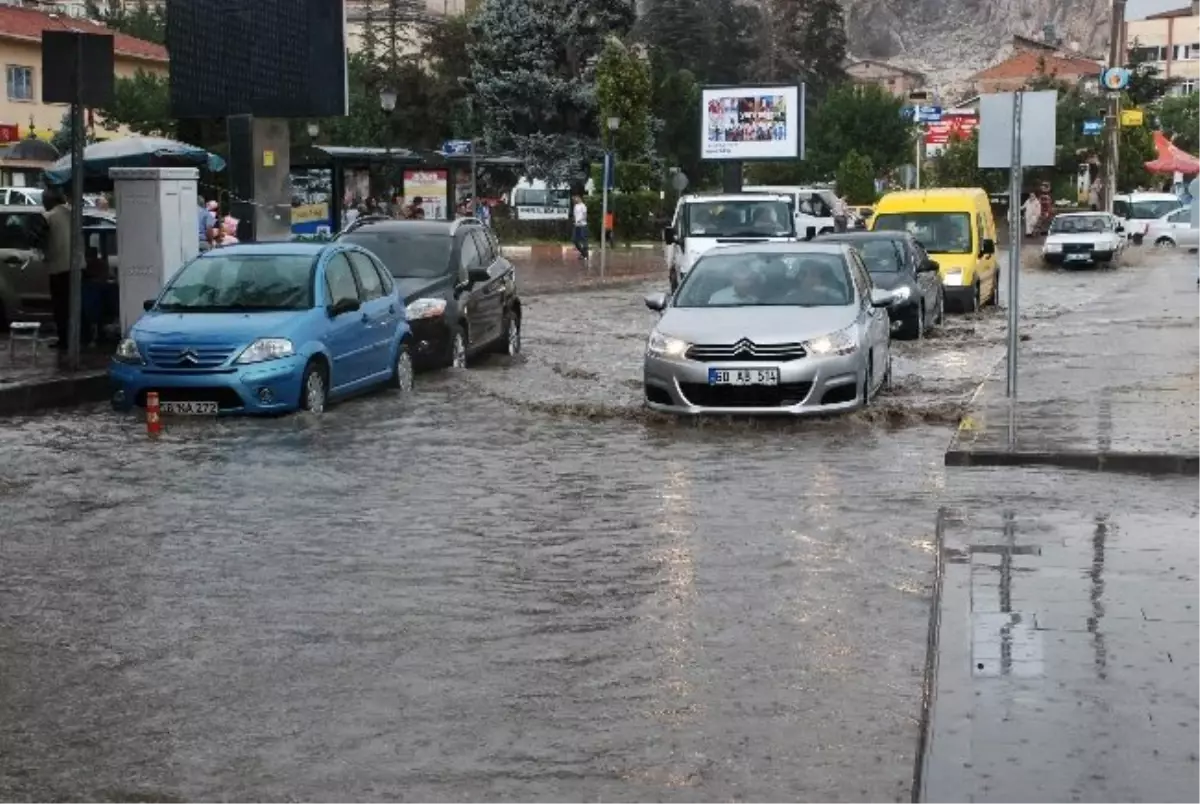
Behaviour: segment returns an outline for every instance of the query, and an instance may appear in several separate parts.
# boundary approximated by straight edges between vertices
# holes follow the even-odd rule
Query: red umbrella
[[[1147,170],[1156,173],[1171,174],[1178,172],[1188,175],[1200,173],[1200,160],[1184,151],[1172,143],[1162,131],[1155,131],[1153,135],[1155,147],[1158,155],[1156,159],[1144,163]]]

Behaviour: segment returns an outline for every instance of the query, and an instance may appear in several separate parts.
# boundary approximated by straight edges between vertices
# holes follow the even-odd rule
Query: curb
[[[1014,467],[1045,466],[1088,471],[1151,475],[1173,475],[1200,476],[1200,456],[1168,453],[1018,451],[956,449],[952,447],[944,454],[944,465],[958,467]]]
[[[577,252],[574,246],[570,244],[561,245],[555,244],[539,244],[535,245],[502,245],[501,251],[504,256],[511,257],[528,257],[536,255],[547,259],[575,257]],[[635,243],[627,245],[616,246],[608,250],[610,254],[617,254],[630,251],[650,251],[657,247],[653,243]],[[598,246],[594,246],[590,249],[595,255],[599,253]]]
[[[540,288],[536,287],[520,290],[521,296],[529,298],[591,292],[638,286],[655,280],[659,278],[655,273],[639,276],[625,276],[565,286],[547,286]]]
[[[0,387],[0,416],[10,416],[33,413],[49,408],[67,407],[83,403],[102,401],[108,398],[110,388],[106,369],[79,373],[68,377],[22,382]]]
[[[942,594],[945,569],[945,547],[944,543],[946,507],[939,507],[935,522],[935,565],[927,639],[927,652],[922,685],[922,695],[918,743],[914,765],[911,801],[915,804],[924,800],[924,788],[927,777],[927,764],[932,742],[932,721],[939,662]]]

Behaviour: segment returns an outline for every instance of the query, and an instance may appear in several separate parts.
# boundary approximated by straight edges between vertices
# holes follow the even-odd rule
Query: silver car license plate
[[[709,385],[753,386],[758,385],[774,386],[779,384],[779,372],[778,368],[758,369],[724,369],[710,368],[708,373]]]
[[[175,401],[175,402],[161,402],[161,412],[165,414],[180,415],[216,415],[218,411],[218,403],[214,401]]]

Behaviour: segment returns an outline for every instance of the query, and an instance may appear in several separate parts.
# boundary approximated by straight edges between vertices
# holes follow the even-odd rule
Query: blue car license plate
[[[708,372],[709,385],[748,386],[760,385],[773,386],[779,384],[779,372],[777,368],[757,369],[726,369],[710,368]]]

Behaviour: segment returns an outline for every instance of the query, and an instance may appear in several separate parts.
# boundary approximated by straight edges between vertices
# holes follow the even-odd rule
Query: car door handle
[[[389,305],[388,311],[390,315],[395,315],[396,311],[395,305],[393,304],[394,305]]]

